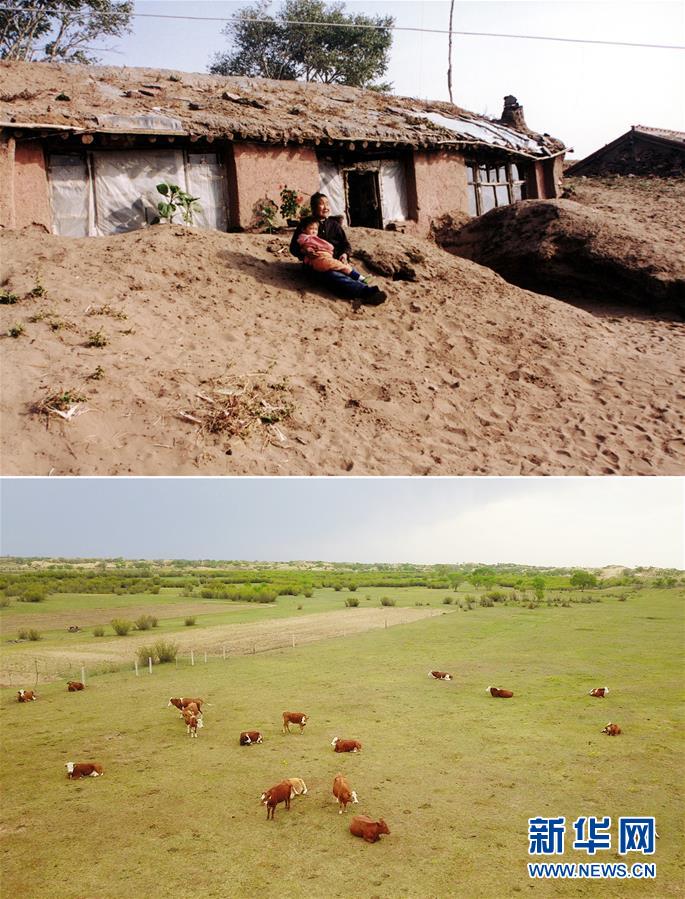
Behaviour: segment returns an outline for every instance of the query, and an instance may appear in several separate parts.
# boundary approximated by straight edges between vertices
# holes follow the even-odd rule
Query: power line
[[[319,22],[291,20],[277,20],[268,18],[210,17],[139,13],[133,12],[131,17],[172,20],[232,23],[281,24],[279,25],[316,26],[330,28],[347,28],[413,32],[433,34],[531,40],[613,46],[679,50],[685,50],[685,45],[668,45],[634,42],[569,38],[501,33],[479,32],[421,28],[410,26],[389,26],[366,24]],[[45,9],[27,7],[23,8],[0,6],[0,10],[19,13],[34,12],[46,12]]]

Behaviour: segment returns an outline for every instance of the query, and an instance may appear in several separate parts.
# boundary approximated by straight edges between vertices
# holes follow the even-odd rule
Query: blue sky
[[[453,77],[455,103],[476,112],[499,117],[505,94],[514,94],[523,105],[529,127],[561,138],[579,159],[628,130],[633,123],[685,131],[685,51],[548,42],[502,38],[454,36]],[[685,4],[680,0],[645,2],[605,2],[557,0],[471,0],[455,4],[454,30],[648,43],[685,45]],[[161,67],[204,72],[215,52],[227,49],[222,23],[138,18],[133,21],[133,34],[111,44],[114,49],[100,54],[104,64]],[[447,99],[447,35],[397,31],[387,76],[398,94],[434,99]],[[391,2],[347,0],[346,11],[395,16],[397,26],[447,30],[450,0],[395,0]],[[140,0],[135,5],[137,13],[227,18],[249,3],[241,0]],[[273,2],[272,13],[281,5]]]
[[[295,559],[432,563],[478,561],[549,565],[598,566],[610,564],[685,568],[684,480],[669,478],[501,478],[487,479],[353,478],[89,479],[5,479],[0,484],[0,554],[10,555],[151,558],[206,558],[284,561]]]

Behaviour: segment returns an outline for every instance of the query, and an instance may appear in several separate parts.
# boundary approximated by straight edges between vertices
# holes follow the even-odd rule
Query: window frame
[[[469,213],[474,217],[478,217],[493,209],[513,204],[526,198],[526,174],[521,172],[521,164],[513,160],[495,161],[472,158],[466,160],[467,174],[467,187],[469,203]],[[484,195],[486,190],[491,192],[493,204],[485,208]],[[507,193],[507,202],[501,202],[501,187],[506,187]],[[520,192],[520,197],[515,196],[517,186]],[[518,178],[513,174],[515,165]],[[475,204],[475,212],[470,211]],[[501,169],[504,173],[503,179]]]

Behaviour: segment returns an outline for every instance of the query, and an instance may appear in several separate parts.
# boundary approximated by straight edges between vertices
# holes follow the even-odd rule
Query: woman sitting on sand
[[[336,219],[330,217],[330,209],[327,196],[317,193],[312,196],[311,201],[312,216],[299,222],[291,241],[290,252],[303,262],[310,274],[326,284],[336,295],[370,305],[377,305],[385,301],[387,295],[377,287],[366,284],[363,278],[347,261],[350,250],[349,244],[342,228]],[[312,222],[317,226],[315,232]]]

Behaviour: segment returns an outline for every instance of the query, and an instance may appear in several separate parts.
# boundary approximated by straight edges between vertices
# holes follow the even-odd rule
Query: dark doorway
[[[346,175],[347,179],[347,192],[349,220],[352,227],[363,227],[383,229],[378,172],[369,171],[348,171]]]

